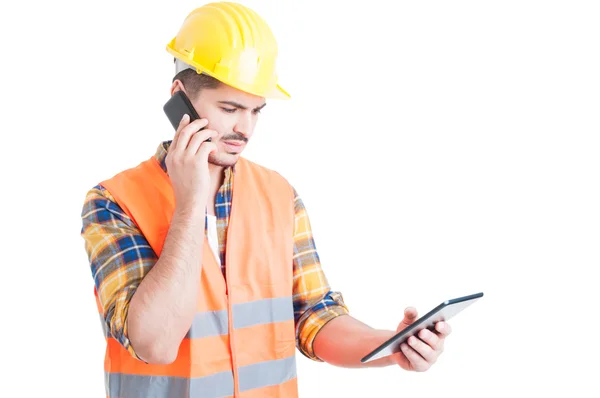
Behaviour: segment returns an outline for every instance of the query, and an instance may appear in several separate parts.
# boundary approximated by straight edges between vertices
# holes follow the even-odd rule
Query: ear
[[[178,91],[182,91],[187,94],[187,93],[183,84],[179,79],[176,79],[172,84],[170,91],[171,96]]]

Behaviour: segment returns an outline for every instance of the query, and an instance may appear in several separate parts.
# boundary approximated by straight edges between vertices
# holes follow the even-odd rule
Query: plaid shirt
[[[113,337],[136,358],[138,358],[128,338],[126,319],[131,298],[144,277],[157,261],[157,256],[137,226],[117,204],[111,194],[98,184],[87,193],[81,214],[82,220],[81,234],[84,240],[94,281],[104,312],[103,317],[107,328]],[[337,316],[349,313],[340,293],[332,291],[322,270],[316,249],[307,212],[295,189],[295,200],[294,254],[293,259],[293,300],[297,348],[307,357],[316,361],[321,361],[313,352],[313,342],[318,331],[329,321]],[[215,201],[215,206],[221,263],[224,271],[225,263],[226,233],[230,215],[232,192],[232,181],[235,175],[235,168],[226,168],[223,186],[218,191]],[[170,141],[160,143],[155,156],[166,173],[165,160]]]

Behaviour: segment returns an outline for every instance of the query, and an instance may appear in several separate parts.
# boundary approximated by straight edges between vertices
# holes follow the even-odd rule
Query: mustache
[[[233,134],[228,134],[223,136],[221,139],[223,141],[231,141],[235,140],[244,142],[245,143],[249,142],[248,141],[247,137],[243,136],[242,134],[236,133],[231,133]]]

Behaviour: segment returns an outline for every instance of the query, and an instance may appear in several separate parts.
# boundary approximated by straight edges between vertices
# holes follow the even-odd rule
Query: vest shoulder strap
[[[175,206],[175,200],[170,180],[158,163],[154,156],[137,166],[123,171],[104,181],[100,184],[108,190],[122,209],[133,221],[143,233],[156,254],[160,256],[163,244],[166,237]]]

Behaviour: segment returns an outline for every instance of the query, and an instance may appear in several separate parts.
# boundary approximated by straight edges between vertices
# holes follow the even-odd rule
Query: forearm
[[[180,343],[191,326],[196,310],[200,281],[205,224],[204,211],[200,211],[201,207],[197,206],[193,209],[176,209],[159,259],[140,284],[130,302],[127,320],[129,339],[139,357],[150,363],[170,363],[175,359]]]
[[[360,359],[362,358],[373,349],[393,336],[395,332],[388,330],[380,330],[374,329],[352,317],[348,315],[343,316],[339,316],[327,323],[318,333],[315,338],[313,345],[315,354],[321,359],[326,362],[336,366],[352,368],[361,367],[380,367],[395,364],[391,358],[387,357],[361,364]]]

